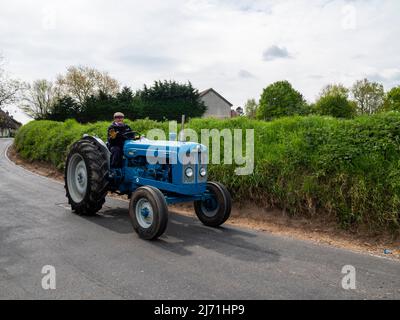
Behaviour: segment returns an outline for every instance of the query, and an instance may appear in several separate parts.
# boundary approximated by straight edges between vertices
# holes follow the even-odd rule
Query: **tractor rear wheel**
[[[66,162],[65,171],[65,187],[67,197],[73,211],[80,215],[94,215],[103,207],[108,190],[108,162],[107,155],[94,141],[83,139],[74,144],[71,148]]]
[[[161,236],[165,232],[168,222],[168,207],[164,195],[159,189],[148,186],[138,188],[132,195],[130,201],[129,212],[130,218],[134,229],[138,234],[140,238],[147,240],[154,240]]]
[[[219,227],[229,219],[231,212],[231,196],[229,192],[223,184],[216,182],[209,182],[207,185],[207,192],[210,196],[207,200],[201,201],[195,201],[194,206],[196,214],[201,222],[205,225],[211,227]]]

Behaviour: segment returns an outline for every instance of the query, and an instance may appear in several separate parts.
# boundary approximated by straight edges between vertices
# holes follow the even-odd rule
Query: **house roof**
[[[14,129],[16,130],[20,127],[23,125],[17,121],[11,116],[7,113],[2,110],[0,110],[0,128]]]
[[[215,94],[223,100],[232,107],[234,105],[231,103],[216,91],[212,88],[208,89],[199,93],[200,97],[202,97],[211,92],[215,93]]]

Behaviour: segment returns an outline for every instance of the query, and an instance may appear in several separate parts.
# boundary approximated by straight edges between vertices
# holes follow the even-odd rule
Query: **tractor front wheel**
[[[219,227],[229,219],[231,212],[231,196],[229,192],[224,185],[216,182],[209,182],[207,185],[207,191],[208,198],[203,201],[195,201],[194,206],[196,214],[201,222],[205,225],[211,227]]]
[[[159,189],[152,187],[146,186],[137,189],[131,196],[129,210],[130,219],[134,229],[138,234],[140,238],[147,240],[154,240],[161,236],[165,232],[168,221],[168,207],[163,193]]]

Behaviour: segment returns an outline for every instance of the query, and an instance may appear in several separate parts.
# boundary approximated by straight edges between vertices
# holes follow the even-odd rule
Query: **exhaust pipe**
[[[185,115],[182,115],[181,130],[179,140],[181,142],[185,142],[184,139],[184,131],[185,119]]]

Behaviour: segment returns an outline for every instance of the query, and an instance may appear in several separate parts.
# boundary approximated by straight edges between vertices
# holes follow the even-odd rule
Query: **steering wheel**
[[[129,140],[140,140],[141,136],[140,133],[133,131],[129,131],[131,132],[127,132],[121,135],[126,139]]]

